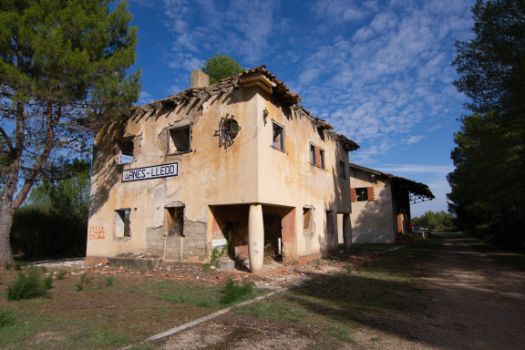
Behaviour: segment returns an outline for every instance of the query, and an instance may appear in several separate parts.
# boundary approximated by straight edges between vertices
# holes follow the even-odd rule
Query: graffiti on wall
[[[102,225],[94,225],[89,227],[89,233],[88,235],[90,240],[98,240],[105,239],[105,235],[104,226]]]

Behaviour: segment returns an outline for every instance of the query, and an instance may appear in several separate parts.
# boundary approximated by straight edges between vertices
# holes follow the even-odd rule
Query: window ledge
[[[169,153],[166,154],[166,156],[174,156],[186,154],[191,153],[195,150],[192,149],[190,149],[186,151],[181,151]]]
[[[270,149],[271,148],[282,153],[287,154],[286,150],[281,149],[276,147],[272,145],[270,145]]]

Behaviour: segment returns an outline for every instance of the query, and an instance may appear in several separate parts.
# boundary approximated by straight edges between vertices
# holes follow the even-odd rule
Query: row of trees
[[[431,211],[426,211],[423,215],[413,218],[411,223],[416,226],[427,228],[433,231],[454,231],[456,228],[454,220],[454,217],[451,213],[443,211],[439,211],[435,212]]]
[[[46,173],[32,190],[24,205],[16,211],[11,237],[11,245],[14,252],[22,255],[26,258],[59,257],[81,256],[85,253],[90,184],[89,177],[89,164],[83,160],[74,160],[73,162],[65,161],[53,168],[51,172]]]
[[[525,241],[525,154],[525,2],[518,0],[496,0],[484,1],[478,0],[473,8],[474,24],[474,36],[472,40],[458,43],[454,64],[460,76],[455,85],[459,91],[464,93],[471,99],[467,106],[472,113],[461,118],[461,130],[454,135],[456,146],[451,154],[456,169],[448,177],[452,190],[448,197],[451,201],[450,210],[456,214],[460,228],[469,233],[484,237],[489,237],[502,244],[513,247]]]

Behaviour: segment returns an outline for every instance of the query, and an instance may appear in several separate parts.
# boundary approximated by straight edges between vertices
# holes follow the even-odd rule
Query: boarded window
[[[284,130],[281,126],[274,122],[273,123],[273,130],[272,143],[272,147],[281,151],[284,151]]]
[[[166,212],[166,224],[167,236],[175,236],[184,237],[184,205],[179,207],[169,207],[165,208]]]
[[[359,201],[368,201],[368,188],[364,187],[362,188],[357,188],[355,189],[356,193],[356,200]]]
[[[134,158],[134,144],[133,137],[125,137],[127,138],[120,139],[117,143],[117,162],[120,164],[127,164],[133,162]]]
[[[346,169],[345,162],[341,160],[339,162],[339,177],[342,179],[346,179]]]
[[[169,146],[168,153],[174,154],[179,153],[185,153],[191,151],[191,128],[189,125],[186,126],[169,129]]]
[[[122,209],[117,209],[116,211],[115,226],[115,236],[118,237],[129,237],[131,236],[130,227],[130,214],[131,210],[129,208],[126,208]]]

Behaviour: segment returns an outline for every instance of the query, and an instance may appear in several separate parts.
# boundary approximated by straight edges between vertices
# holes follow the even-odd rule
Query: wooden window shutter
[[[368,201],[373,201],[375,200],[375,196],[374,187],[368,187],[367,189]]]
[[[396,219],[397,233],[400,234],[404,233],[403,220],[403,215],[402,213],[398,213],[396,216]]]
[[[351,202],[355,202],[357,201],[357,197],[356,190],[355,188],[351,188]]]
[[[316,166],[320,168],[321,166],[321,160],[320,149],[319,147],[315,147],[316,161]]]

